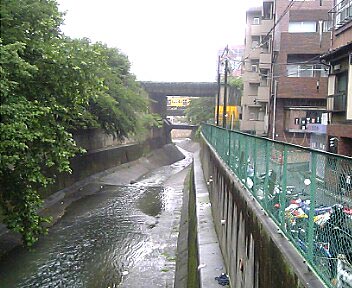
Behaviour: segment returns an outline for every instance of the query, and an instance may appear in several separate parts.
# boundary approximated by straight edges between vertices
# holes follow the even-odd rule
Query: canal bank
[[[26,287],[39,284],[44,288],[54,284],[63,287],[116,287],[154,287],[199,287],[197,286],[182,286],[178,280],[198,275],[198,271],[205,271],[214,263],[212,251],[209,260],[195,261],[186,270],[184,264],[189,262],[188,246],[192,238],[193,249],[191,253],[194,260],[198,260],[198,240],[194,242],[194,232],[203,230],[187,225],[190,223],[204,225],[208,220],[190,221],[188,217],[195,214],[184,214],[182,209],[193,210],[185,206],[185,199],[190,187],[186,178],[190,171],[193,155],[199,149],[197,144],[188,140],[178,142],[178,146],[184,147],[183,154],[172,144],[154,151],[147,157],[110,169],[87,178],[71,187],[55,193],[45,201],[45,209],[41,212],[53,216],[57,224],[52,227],[49,235],[44,236],[29,255],[19,247],[15,249],[0,269],[0,286],[13,287],[6,282],[1,283],[8,273],[16,270],[21,278],[26,272],[30,275],[14,287]],[[120,235],[121,227],[115,227],[109,232],[110,227],[100,228],[112,221],[121,221],[121,209],[116,209],[117,203],[130,213],[129,218],[122,221],[123,225],[128,223],[125,234],[131,235],[131,242],[126,246]],[[88,273],[96,276],[97,280],[86,274],[87,261],[97,269]],[[33,253],[48,254],[39,260],[33,260]],[[117,251],[126,249],[129,256],[115,255]],[[103,222],[92,227],[92,222],[96,221],[103,215]],[[93,207],[97,202],[106,203],[106,207]],[[222,266],[218,265],[214,273],[219,276]],[[101,253],[107,246],[109,252],[102,258]],[[94,235],[95,239],[89,239],[90,235],[82,235],[88,231]],[[73,269],[77,272],[73,280],[69,272]],[[210,277],[211,284],[217,284],[213,276]],[[185,230],[193,232],[187,236],[182,232]],[[62,242],[70,242],[67,247],[62,247]],[[63,237],[64,232],[73,229],[67,236]],[[51,284],[45,284],[50,275]],[[90,259],[82,263],[82,257]],[[33,267],[24,269],[23,265]],[[210,205],[204,201],[203,206]],[[204,287],[213,287],[208,285],[200,285]],[[102,249],[100,242],[105,243]],[[125,195],[127,189],[131,193]],[[203,276],[197,280],[205,280]],[[102,267],[98,262],[105,263]],[[111,248],[111,242],[116,242]],[[176,269],[177,265],[183,269]],[[175,284],[175,270],[177,271]]]
[[[109,179],[109,177],[114,178],[114,185],[126,185],[136,181],[140,177],[157,168],[165,165],[169,165],[184,158],[184,155],[176,148],[174,144],[167,144],[161,148],[152,151],[146,156],[130,162],[125,163],[92,175],[74,183],[73,185],[54,193],[45,199],[40,214],[44,216],[52,216],[52,221],[49,226],[53,225],[64,216],[66,209],[74,202],[84,197],[98,193],[102,190],[103,186],[99,179],[105,178]],[[0,223],[0,258],[7,252],[17,246],[21,245],[21,241],[19,235],[8,230],[4,225]],[[126,145],[120,147],[124,152],[128,149]]]

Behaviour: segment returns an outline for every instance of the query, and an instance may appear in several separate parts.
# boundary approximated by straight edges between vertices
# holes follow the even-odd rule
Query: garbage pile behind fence
[[[341,156],[258,137],[210,125],[202,125],[202,133],[218,154],[249,191],[258,201],[300,252],[314,270],[329,287],[352,287],[352,158]]]

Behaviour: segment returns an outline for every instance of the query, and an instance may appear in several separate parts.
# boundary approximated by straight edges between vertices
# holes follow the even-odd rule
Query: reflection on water
[[[173,165],[163,167],[145,177],[135,184],[126,186],[104,186],[99,194],[88,196],[72,204],[65,215],[31,251],[18,247],[0,261],[0,287],[117,287],[126,271],[141,259],[148,250],[148,240],[150,236],[150,228],[146,223],[151,216],[158,216],[165,208],[166,194],[169,189],[164,189],[162,182],[173,174],[180,171],[192,161],[188,158]]]
[[[144,213],[151,216],[157,216],[162,211],[164,206],[162,189],[164,188],[162,187],[149,187],[146,192],[142,195],[138,202],[138,208]]]

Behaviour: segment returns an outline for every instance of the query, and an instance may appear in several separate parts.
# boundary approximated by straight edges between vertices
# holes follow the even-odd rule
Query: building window
[[[347,0],[340,0],[337,5],[333,9],[336,14],[335,18],[335,22],[336,28],[338,28],[342,26],[351,21],[352,15],[352,2]]]
[[[272,19],[273,17],[273,2],[263,2],[263,19],[268,20]]]
[[[317,32],[317,23],[314,21],[308,21],[302,22],[289,22],[289,25],[288,32],[293,33],[302,33],[313,32]]]
[[[260,23],[260,18],[258,17],[254,17],[253,20],[253,24],[255,25],[259,25]]]
[[[248,120],[251,121],[256,121],[258,120],[258,116],[259,108],[257,107],[249,107],[248,110]]]
[[[258,47],[260,42],[260,36],[252,36],[252,43],[251,47],[254,48]]]
[[[327,21],[323,21],[323,32],[327,32],[331,31],[331,30],[333,26],[333,21],[329,21],[331,20]]]
[[[287,77],[327,77],[328,75],[328,71],[323,65],[319,64],[288,64],[287,67]]]

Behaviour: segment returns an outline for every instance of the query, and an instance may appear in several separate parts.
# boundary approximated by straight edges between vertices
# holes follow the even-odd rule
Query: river
[[[159,168],[144,176],[135,183],[130,185],[109,185],[104,183],[104,179],[99,179],[87,185],[101,185],[99,193],[82,198],[69,206],[64,216],[50,229],[49,234],[45,236],[30,250],[18,246],[0,260],[0,287],[135,287],[173,287],[177,240],[184,180],[188,172],[188,167],[192,160],[192,154],[180,148],[187,158],[170,165]]]

